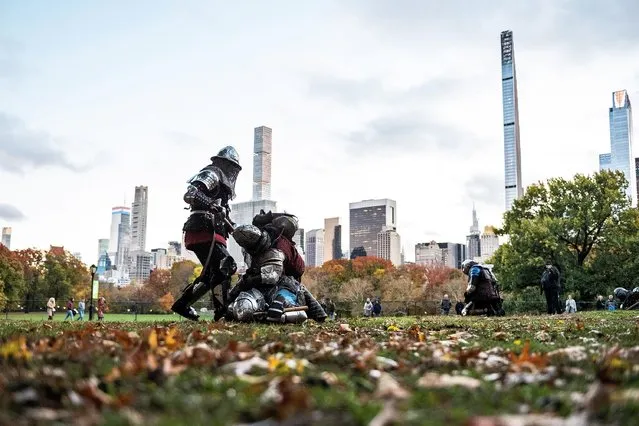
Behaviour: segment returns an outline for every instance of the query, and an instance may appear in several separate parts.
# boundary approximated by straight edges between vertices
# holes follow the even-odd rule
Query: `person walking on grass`
[[[452,304],[449,298],[448,294],[445,294],[442,299],[440,304],[441,312],[442,315],[449,315],[450,310]]]
[[[72,321],[74,317],[74,300],[73,298],[69,298],[66,305],[67,313],[64,319],[64,321],[65,321],[70,318]]]
[[[83,320],[84,318],[85,307],[85,303],[83,299],[81,299],[78,304],[78,316],[77,320]]]
[[[48,320],[53,320],[53,315],[54,317],[56,303],[55,298],[51,297],[50,297],[46,305],[47,309]]]

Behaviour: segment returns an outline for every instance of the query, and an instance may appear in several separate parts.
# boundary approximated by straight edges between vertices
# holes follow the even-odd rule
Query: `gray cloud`
[[[434,97],[448,93],[453,90],[460,90],[461,80],[449,78],[435,78],[405,90],[395,91],[384,88],[381,79],[369,79],[363,80],[344,78],[338,76],[324,75],[309,75],[307,81],[309,94],[318,97],[331,98],[343,104],[350,105],[357,105],[367,102],[406,102],[413,99],[422,99],[426,97]]]
[[[406,113],[379,117],[367,123],[363,128],[348,133],[344,137],[348,144],[347,148],[360,156],[378,154],[382,151],[390,154],[394,152],[401,153],[411,150],[416,152],[428,150],[435,151],[454,152],[467,145],[480,143],[475,136],[465,133],[458,127],[442,123],[416,113]]]
[[[21,174],[29,167],[38,167],[55,166],[78,172],[86,170],[86,167],[76,165],[69,161],[63,151],[56,147],[52,137],[46,133],[31,130],[19,119],[4,113],[0,112],[0,170]]]
[[[502,206],[504,202],[504,178],[493,175],[480,174],[475,176],[474,176],[465,183],[466,198],[476,202],[483,203],[490,206]]]
[[[13,206],[8,204],[0,203],[0,218],[7,220],[14,220],[16,221],[24,219],[25,217],[23,213],[20,210]]]
[[[579,50],[575,54],[591,53],[601,49],[609,50],[613,48],[634,47],[639,39],[639,27],[636,23],[636,18],[639,14],[639,3],[635,0],[541,0],[528,1],[494,0],[488,3],[471,0],[453,0],[442,2],[415,0],[355,0],[345,3],[349,11],[365,23],[392,36],[404,37],[409,35],[413,38],[415,32],[420,32],[423,38],[430,32],[430,38],[437,37],[444,43],[463,40],[467,45],[477,43],[491,34],[496,35],[491,40],[497,43],[499,31],[512,28],[516,35],[524,33],[530,45],[560,47]]]

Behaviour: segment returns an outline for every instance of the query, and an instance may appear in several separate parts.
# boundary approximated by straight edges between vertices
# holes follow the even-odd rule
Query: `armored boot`
[[[172,311],[190,320],[198,321],[199,317],[198,313],[191,305],[201,298],[209,290],[209,286],[199,278],[186,287],[181,295],[171,308]]]
[[[304,296],[306,304],[308,307],[308,317],[318,322],[324,322],[328,316],[323,308],[319,302],[315,298],[312,294],[304,285],[300,286]]]

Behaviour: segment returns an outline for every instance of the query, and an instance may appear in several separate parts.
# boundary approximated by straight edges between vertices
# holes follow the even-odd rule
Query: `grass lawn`
[[[144,322],[169,321],[181,321],[183,317],[173,314],[141,314],[137,315],[129,313],[123,314],[118,314],[106,313],[103,321],[114,322],[140,321]],[[47,316],[46,312],[31,312],[27,314],[18,312],[12,312],[8,313],[0,313],[0,324],[4,319],[14,320],[47,321]],[[63,322],[67,312],[59,312],[54,315],[53,321],[58,322]],[[85,312],[84,321],[88,321],[89,317],[88,312]],[[94,321],[97,321],[97,311],[94,315]],[[74,321],[76,321],[78,317],[76,314]],[[210,313],[208,317],[213,317]],[[205,316],[208,314],[201,314],[201,315]]]
[[[639,413],[639,321],[636,312],[594,312],[565,316],[505,317],[501,318],[415,317],[359,319],[321,324],[270,325],[199,322],[113,322],[95,323],[0,320],[0,424],[55,423],[59,424],[156,425],[303,424],[332,425],[400,424],[407,425],[453,424],[496,425],[516,419],[522,424],[635,424]]]

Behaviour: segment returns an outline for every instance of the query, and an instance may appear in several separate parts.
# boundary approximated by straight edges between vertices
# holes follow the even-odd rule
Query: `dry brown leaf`
[[[155,329],[153,329],[149,334],[147,341],[148,344],[150,349],[153,350],[157,349],[158,345],[158,338],[157,333]]]
[[[477,379],[465,376],[453,376],[445,374],[443,376],[436,373],[427,373],[419,379],[417,385],[426,388],[444,388],[456,386],[464,387],[470,389],[475,389],[481,386],[481,381]]]
[[[511,352],[509,355],[512,364],[511,365],[515,367],[523,367],[527,368],[533,366],[536,368],[541,368],[545,367],[548,363],[548,357],[544,354],[530,354],[530,342],[526,341],[520,355],[517,355]]]
[[[381,373],[378,382],[377,391],[376,389],[375,396],[378,398],[384,399],[388,398],[393,399],[404,399],[410,396],[409,392],[404,389],[389,373]]]
[[[339,332],[342,333],[348,333],[353,331],[349,325],[350,324],[345,323],[341,323],[339,327]]]
[[[97,383],[97,379],[93,378],[78,383],[77,390],[78,394],[82,396],[92,402],[99,408],[113,404],[113,398],[98,388]]]
[[[581,346],[574,346],[558,349],[547,354],[551,358],[566,358],[574,362],[578,362],[586,360],[588,357],[585,347]]]
[[[386,426],[397,422],[399,418],[399,414],[395,407],[396,403],[395,400],[391,399],[384,402],[382,409],[371,421],[368,426]]]
[[[504,341],[508,340],[508,333],[507,333],[503,331],[498,331],[493,334],[493,339],[496,340],[500,341]]]

